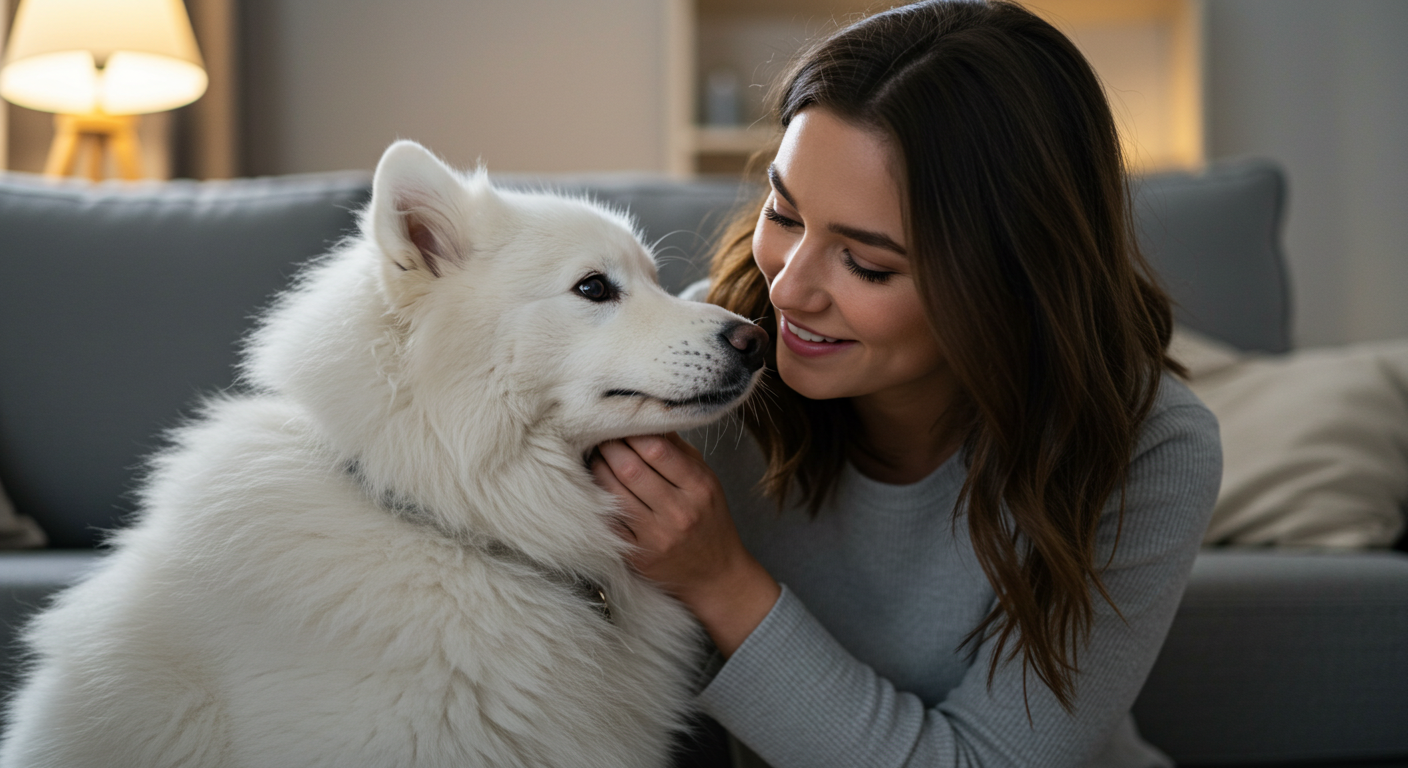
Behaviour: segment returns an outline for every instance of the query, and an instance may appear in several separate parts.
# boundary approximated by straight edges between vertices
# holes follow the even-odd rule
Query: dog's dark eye
[[[619,297],[619,290],[605,276],[598,274],[592,274],[580,281],[575,287],[576,292],[591,301],[596,302],[612,301]]]

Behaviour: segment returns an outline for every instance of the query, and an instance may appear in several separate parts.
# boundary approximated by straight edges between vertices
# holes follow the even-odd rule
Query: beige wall
[[[1285,241],[1292,276],[1296,343],[1303,346],[1408,336],[1408,41],[1408,1],[1390,0],[1209,0],[1207,7],[1207,106],[1209,155],[1255,155],[1273,158],[1285,165],[1290,183],[1289,217]]]
[[[241,13],[246,99],[244,106],[246,172],[260,174],[372,167],[387,144],[397,138],[416,138],[460,166],[482,158],[492,171],[666,170],[665,93],[662,44],[666,2],[654,0],[244,0]]]

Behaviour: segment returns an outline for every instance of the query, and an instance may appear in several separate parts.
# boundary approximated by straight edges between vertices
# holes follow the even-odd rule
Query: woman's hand
[[[724,656],[731,655],[771,609],[781,591],[777,583],[744,548],[733,523],[721,485],[699,452],[676,434],[641,436],[602,444],[591,465],[596,482],[618,497],[623,514],[621,534],[637,546],[631,565],[681,600],[701,621]]]

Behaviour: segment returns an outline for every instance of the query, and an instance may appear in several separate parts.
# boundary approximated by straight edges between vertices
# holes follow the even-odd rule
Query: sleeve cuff
[[[813,618],[793,592],[784,584],[775,605],[734,653],[723,662],[699,696],[700,705],[717,719],[743,723],[763,715],[775,716],[776,711],[770,700],[776,696],[774,692],[796,690],[798,686],[810,687],[809,674],[798,674],[797,661],[801,658],[825,660],[838,654],[845,659],[846,653]],[[804,669],[811,671],[816,664],[807,662]],[[736,735],[741,735],[725,722]]]
[[[859,733],[875,722],[869,717],[854,718],[855,712],[843,712],[839,720],[834,710],[842,704],[856,704],[861,712],[888,711],[891,727],[870,732],[871,737],[886,733],[912,745],[914,733],[924,716],[919,700],[896,701],[892,691],[882,692],[873,672],[853,658],[808,611],[797,596],[783,584],[781,595],[767,616],[720,669],[699,695],[700,707],[738,738],[775,765],[815,765],[818,755],[846,755],[867,738]]]

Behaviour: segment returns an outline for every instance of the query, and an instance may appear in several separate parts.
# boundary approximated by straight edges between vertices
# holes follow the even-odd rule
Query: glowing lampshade
[[[208,80],[182,0],[21,0],[0,74],[0,96],[16,104],[43,111],[80,115],[99,112],[111,115],[126,115],[165,111],[192,102],[204,93]]]

